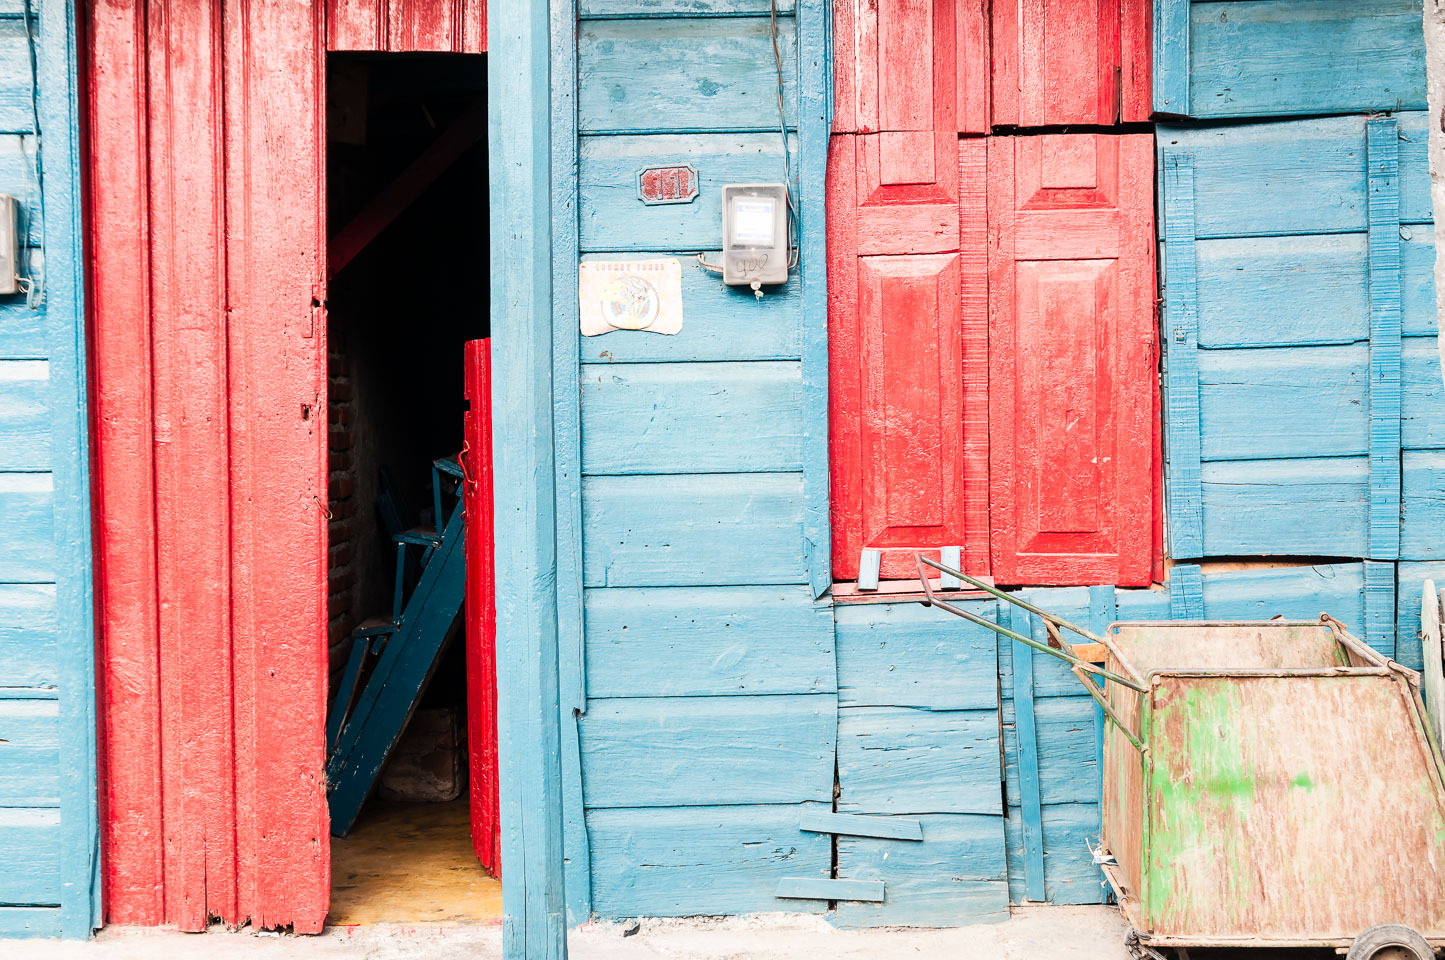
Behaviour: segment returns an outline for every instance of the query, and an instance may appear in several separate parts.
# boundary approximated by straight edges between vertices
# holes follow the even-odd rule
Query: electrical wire
[[[790,150],[787,131],[784,94],[784,80],[777,24],[777,0],[770,0],[770,32],[776,70],[776,95],[785,174],[784,182],[787,211],[787,241],[789,252],[788,266],[790,270],[796,268],[798,261],[796,238],[797,211],[794,202]]]
[[[27,306],[32,310],[39,310],[45,299],[44,275],[45,229],[45,202],[42,178],[42,168],[40,137],[41,132],[38,103],[38,72],[35,36],[33,28],[30,0],[24,0],[22,14],[25,25],[30,71],[30,101],[32,117],[32,136],[34,147],[30,168],[36,194],[39,219],[41,266],[38,276],[19,277],[21,289],[25,292]],[[28,269],[29,259],[25,253],[25,238],[21,236],[17,238],[17,255],[26,259]],[[25,150],[23,134],[20,139],[20,148],[23,155]],[[16,271],[18,276],[21,264],[16,263]],[[20,234],[20,225],[16,224],[16,231]]]

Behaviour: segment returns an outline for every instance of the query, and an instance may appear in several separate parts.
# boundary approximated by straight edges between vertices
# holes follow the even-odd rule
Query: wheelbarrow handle
[[[1138,681],[1120,675],[1082,659],[1069,651],[1052,647],[996,623],[936,596],[923,569],[924,565],[930,566],[1039,615],[1048,621],[1064,627],[1088,639],[1112,649],[1106,641],[990,586],[930,559],[916,552],[915,559],[925,598],[924,605],[935,606],[968,621],[1056,658],[1070,665],[1071,669],[1082,682],[1084,673],[1098,675],[1142,694],[1147,689]],[[1086,688],[1093,686],[1086,682]]]

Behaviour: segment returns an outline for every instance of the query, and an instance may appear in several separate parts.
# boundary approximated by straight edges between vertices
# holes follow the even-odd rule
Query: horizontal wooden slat
[[[580,240],[582,251],[645,251],[710,250],[721,246],[721,187],[727,184],[755,182],[780,182],[783,176],[782,138],[776,133],[748,133],[744,134],[718,134],[581,137],[579,149],[579,181],[578,196]],[[644,168],[692,163],[698,171],[700,195],[689,204],[644,205],[638,198],[636,176]],[[791,148],[797,157],[796,141]]]
[[[0,19],[0,133],[28,133],[33,131],[35,106],[32,97],[32,60],[25,22],[22,18],[10,19]]]
[[[944,612],[914,603],[872,603],[839,606],[835,609],[839,706],[914,706],[942,710],[993,709],[997,701],[995,633]],[[993,615],[994,601],[964,602],[963,607],[988,618]]]
[[[60,800],[59,701],[51,699],[0,699],[0,807],[58,807]],[[11,683],[7,668],[5,682]]]
[[[1099,798],[1099,775],[1095,744],[1095,703],[1076,682],[1079,695],[1059,696],[1034,696],[1034,707],[1040,796],[1043,803],[1097,803]],[[1018,755],[1013,700],[1003,704],[1003,734],[1005,742],[1005,790],[1011,804],[1021,797],[1021,786],[1018,779]]]
[[[578,5],[578,16],[582,19],[619,18],[733,16],[768,15],[770,8],[769,0],[581,0]],[[795,4],[792,0],[777,0],[776,9],[779,16],[793,16]]]
[[[840,836],[877,838],[889,840],[922,841],[923,837],[921,822],[916,818],[874,816],[805,810],[800,817],[799,828],[804,831],[826,833]]]
[[[1400,560],[1438,560],[1445,554],[1445,485],[1445,450],[1406,450],[1402,458]]]
[[[38,309],[32,309],[27,305],[23,296],[0,298],[0,359],[32,359],[45,358],[49,352],[47,318],[43,305]],[[31,257],[31,263],[38,263],[39,256]]]
[[[1195,246],[1197,261],[1197,302],[1200,347],[1273,346],[1354,342],[1369,338],[1369,313],[1366,235],[1353,233],[1279,237],[1231,238],[1199,241]],[[1433,271],[1435,257],[1432,226],[1416,224],[1401,229],[1402,325],[1405,335],[1432,334],[1436,328]]]
[[[935,813],[1000,813],[998,710],[934,711],[892,707],[846,707],[838,709],[838,811],[888,815]]]
[[[1357,458],[1205,462],[1202,470],[1204,553],[1208,556],[1231,556],[1247,554],[1359,557],[1367,550],[1366,513],[1368,498],[1368,460]]]
[[[39,906],[60,904],[60,812],[58,808],[0,808],[0,904]]]
[[[601,20],[581,23],[577,37],[579,130],[584,133],[661,132],[696,130],[775,130],[778,126],[777,74],[770,21],[766,16],[741,18],[692,18],[677,20]],[[781,55],[787,126],[796,127],[797,42],[792,18],[776,20],[777,47]]]
[[[46,401],[50,398],[49,363],[44,360],[0,360],[0,470],[41,471],[49,469],[51,461],[50,440],[50,422],[52,414]]]
[[[791,273],[786,284],[768,288],[762,301],[756,298],[750,288],[724,285],[716,273],[708,272],[692,254],[675,254],[682,266],[683,325],[677,334],[665,335],[644,331],[615,330],[598,337],[580,337],[580,357],[583,364],[673,361],[788,360],[801,358],[801,325],[800,284],[797,272]],[[589,254],[585,260],[629,259],[628,254]],[[720,250],[704,254],[710,263],[720,263]]]
[[[1425,56],[1420,3],[1415,0],[1361,0],[1347,4],[1334,0],[1264,0],[1260,2],[1198,2],[1190,4],[1188,67],[1190,74],[1190,116],[1231,117],[1349,113],[1425,108]]]
[[[802,470],[803,419],[801,363],[794,361],[588,365],[581,372],[582,468],[584,475],[619,474],[780,472]],[[0,378],[0,404],[4,401],[3,382]]]
[[[52,584],[0,584],[0,664],[4,664],[4,685],[12,687],[54,687],[58,681],[56,634],[56,587]]]
[[[60,907],[20,907],[0,906],[0,938],[57,938],[61,935],[60,918]]]
[[[1042,806],[1042,835],[1045,852],[1044,864],[1046,900],[1055,905],[1099,903],[1105,902],[1102,872],[1092,861],[1089,844],[1097,844],[1100,836],[1100,816],[1097,804],[1062,804]],[[1019,808],[1010,806],[1006,825],[1009,862],[1010,901],[1018,903],[1026,902],[1022,818]],[[1100,951],[1113,948],[1100,944]]]
[[[37,583],[54,581],[53,485],[50,473],[0,473],[0,582]]]
[[[591,700],[579,723],[585,804],[588,808],[779,803],[831,800],[832,795],[836,704],[833,695],[802,695]]]
[[[1195,236],[1201,238],[1361,232],[1367,228],[1364,119],[1358,116],[1202,127],[1159,126],[1156,139],[1159,148],[1191,152],[1194,160]],[[1405,223],[1430,222],[1429,180],[1424,148],[1427,120],[1422,112],[1399,114],[1401,219]]]
[[[584,585],[589,586],[728,585],[806,582],[802,551],[802,476],[791,474],[757,474],[600,477],[583,479]]]
[[[790,878],[781,879],[775,894],[781,899],[882,902],[885,895],[885,885],[880,881],[841,879]]]
[[[585,659],[587,695],[598,698],[770,694],[832,692],[836,685],[833,623],[829,606],[812,601],[810,588],[801,586],[611,588],[593,589],[585,592],[586,652]]]
[[[1361,456],[1369,453],[1368,343],[1349,345],[1202,351],[1198,352],[1201,455],[1203,460],[1233,460]]]
[[[1402,340],[1401,443],[1405,449],[1445,448],[1445,390],[1442,385],[1439,345],[1436,337],[1407,337]],[[1445,546],[1441,554],[1445,557]]]
[[[603,918],[642,916],[660,917],[758,913],[785,909],[796,912],[822,912],[828,903],[795,902],[783,907],[775,897],[777,883],[785,876],[829,877],[833,842],[825,835],[802,832],[797,827],[801,805],[589,810],[586,815],[592,873],[592,907]]]
[[[1315,620],[1321,611],[1329,612],[1358,632],[1363,630],[1364,611],[1363,604],[1364,577],[1362,564],[1317,564],[1310,566],[1236,571],[1205,575],[1202,580],[1205,614],[1209,619],[1232,620],[1265,620],[1280,616],[1289,619]]]
[[[921,843],[900,843],[895,841],[850,837],[838,837],[837,874],[841,877],[884,881],[887,893],[886,903],[877,905],[857,903],[838,904],[836,924],[842,927],[870,927],[890,925],[945,927],[1004,920],[1008,915],[1008,883],[1005,847],[1005,822],[1002,816],[964,815],[921,816],[925,836]]]

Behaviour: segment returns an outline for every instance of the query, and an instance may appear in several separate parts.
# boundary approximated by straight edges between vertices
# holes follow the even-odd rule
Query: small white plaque
[[[682,327],[681,263],[673,257],[647,260],[587,261],[580,264],[579,283],[580,330],[584,336],[595,336],[617,330],[641,330],[663,334],[677,334]]]

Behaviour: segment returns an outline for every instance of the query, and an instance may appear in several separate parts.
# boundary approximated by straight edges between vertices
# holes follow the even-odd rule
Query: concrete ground
[[[1106,907],[1034,907],[1020,909],[1005,923],[940,930],[905,930],[838,931],[818,917],[782,915],[704,920],[644,920],[630,936],[622,924],[594,923],[570,935],[569,953],[572,960],[900,960],[947,958],[966,960],[1129,960],[1123,944],[1126,927],[1115,908]],[[319,938],[221,932],[199,935],[131,928],[107,928],[88,943],[0,940],[0,959],[9,960],[351,960],[493,960],[500,957],[500,926],[458,926],[415,928],[380,925],[331,928]]]

